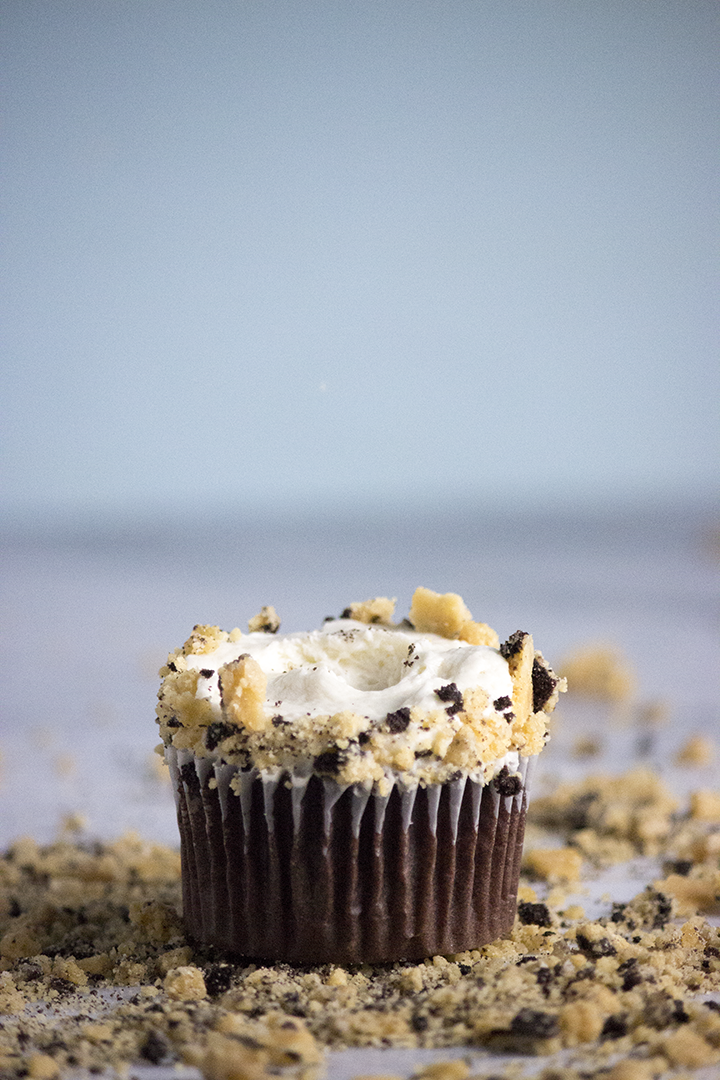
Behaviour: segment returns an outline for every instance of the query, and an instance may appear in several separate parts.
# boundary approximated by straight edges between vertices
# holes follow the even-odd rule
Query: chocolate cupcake
[[[161,671],[158,718],[175,791],[181,842],[184,918],[192,940],[244,957],[298,963],[362,963],[413,959],[476,948],[508,932],[513,924],[530,772],[547,738],[546,721],[564,685],[533,647],[531,635],[519,631],[502,644],[490,627],[473,621],[460,596],[417,589],[407,621],[392,624],[394,602],[382,598],[351,606],[314,632],[281,635],[274,609],[266,608],[250,622],[248,634],[199,625]]]

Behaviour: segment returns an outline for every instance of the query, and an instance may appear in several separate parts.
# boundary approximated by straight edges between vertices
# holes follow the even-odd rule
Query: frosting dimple
[[[216,712],[221,708],[217,671],[246,653],[259,664],[267,678],[266,709],[292,722],[302,716],[317,716],[346,711],[358,713],[372,722],[405,707],[431,711],[443,706],[435,691],[452,682],[461,694],[469,688],[482,687],[490,703],[513,692],[507,661],[494,649],[446,639],[436,635],[360,624],[348,619],[328,621],[321,630],[276,636],[263,633],[248,633],[223,643],[212,651],[186,657],[188,667],[202,672],[198,680],[197,696],[208,699]],[[488,703],[488,714],[494,710]]]

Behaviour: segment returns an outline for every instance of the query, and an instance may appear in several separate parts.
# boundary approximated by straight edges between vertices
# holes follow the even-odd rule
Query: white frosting
[[[213,652],[186,655],[187,667],[212,672],[198,681],[197,697],[208,699],[219,716],[221,708],[217,669],[246,653],[253,657],[267,676],[266,708],[270,715],[280,715],[287,720],[351,711],[373,722],[401,708],[418,708],[429,713],[445,706],[435,691],[453,682],[460,692],[480,687],[488,695],[487,715],[493,713],[493,702],[499,698],[512,696],[512,682],[507,662],[497,650],[435,635],[341,619],[328,621],[320,630],[278,635],[261,632],[242,634],[236,640],[223,642]]]

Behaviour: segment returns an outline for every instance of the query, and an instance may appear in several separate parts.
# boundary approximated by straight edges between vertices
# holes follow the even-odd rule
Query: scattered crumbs
[[[56,774],[62,779],[71,779],[77,774],[77,763],[74,757],[69,754],[63,753],[56,756],[53,763]]]
[[[688,739],[680,749],[675,759],[676,765],[700,767],[711,765],[715,757],[715,743],[706,736],[696,735]]]
[[[598,756],[602,749],[602,743],[600,739],[594,736],[581,736],[576,739],[573,745],[573,755],[577,758],[585,758]]]
[[[558,669],[567,680],[575,694],[612,702],[625,702],[634,695],[636,683],[635,674],[629,662],[618,648],[611,645],[594,644],[578,648],[558,664]]]
[[[527,851],[524,858],[524,864],[530,874],[551,882],[566,882],[571,883],[579,881],[582,867],[582,856],[576,849],[569,847],[562,848],[539,848]]]
[[[530,801],[529,820],[557,832],[586,858],[599,865],[625,861],[637,855],[656,855],[660,853],[674,828],[678,801],[656,774],[647,768],[637,767],[617,777],[599,775],[586,777],[579,781],[560,784],[551,795],[538,797]]]
[[[459,1059],[443,1061],[437,1061],[417,1070],[414,1075],[419,1080],[466,1080],[470,1073],[470,1068],[466,1061]]]
[[[637,707],[637,721],[640,726],[653,727],[658,727],[664,725],[669,721],[671,712],[668,702],[661,700],[650,700],[652,701],[641,702]]]
[[[89,823],[87,816],[79,812],[71,812],[64,815],[61,819],[59,829],[60,836],[69,838],[76,837],[87,831]]]
[[[249,632],[260,632],[274,634],[279,630],[281,623],[280,619],[273,606],[268,605],[261,608],[260,612],[249,620],[248,625]]]
[[[231,958],[187,941],[182,928],[179,853],[130,835],[109,844],[89,842],[69,832],[48,847],[27,838],[16,841],[0,860],[0,1076],[10,1079],[60,1080],[70,1070],[126,1072],[132,1064],[194,1065],[206,1080],[269,1080],[270,1076],[312,1080],[321,1073],[325,1050],[370,1047],[488,1050],[516,1055],[583,1052],[583,1068],[550,1066],[535,1074],[543,1080],[653,1080],[671,1070],[720,1065],[720,843],[707,792],[696,792],[684,806],[670,810],[665,791],[632,772],[621,778],[592,778],[572,789],[559,790],[539,813],[567,838],[563,848],[546,847],[550,837],[536,823],[525,861],[535,875],[541,865],[546,879],[575,880],[589,849],[598,863],[618,853],[601,842],[613,828],[632,854],[651,845],[664,861],[666,872],[597,920],[588,919],[580,905],[565,906],[562,887],[551,888],[541,901],[527,876],[520,883],[517,921],[509,938],[461,954],[393,965],[297,967]],[[473,1072],[463,1058],[436,1061],[415,1072],[425,1080],[460,1080],[513,1075],[510,1063],[499,1072]],[[643,827],[642,807],[653,807],[661,826],[650,835]]]
[[[168,767],[161,749],[160,753],[154,752],[148,756],[147,763],[149,774],[152,780],[166,786],[170,785],[170,775]]]
[[[356,1074],[351,1080],[404,1080],[399,1074],[391,1073],[380,1073],[382,1074],[375,1073],[371,1074],[364,1073],[360,1074]]]

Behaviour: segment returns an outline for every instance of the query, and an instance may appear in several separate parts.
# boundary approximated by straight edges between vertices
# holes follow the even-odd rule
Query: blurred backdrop
[[[311,626],[355,600],[378,594],[397,595],[402,616],[416,584],[463,593],[474,615],[507,634],[528,628],[552,662],[584,640],[613,640],[635,668],[640,697],[664,700],[682,730],[718,725],[718,507],[720,454],[718,333],[720,8],[715,0],[441,0],[112,0],[7,0],[2,4],[3,158],[0,498],[3,569],[0,841],[26,828],[48,838],[64,812],[85,809],[96,833],[131,825],[174,837],[171,805],[150,766],[157,667],[198,621],[240,626],[265,603],[276,605],[287,630]]]
[[[3,335],[2,507],[9,518],[241,509],[494,500],[500,503],[718,493],[718,269],[720,8],[714,0],[599,0],[365,0],[143,0],[5,0],[3,6]]]

